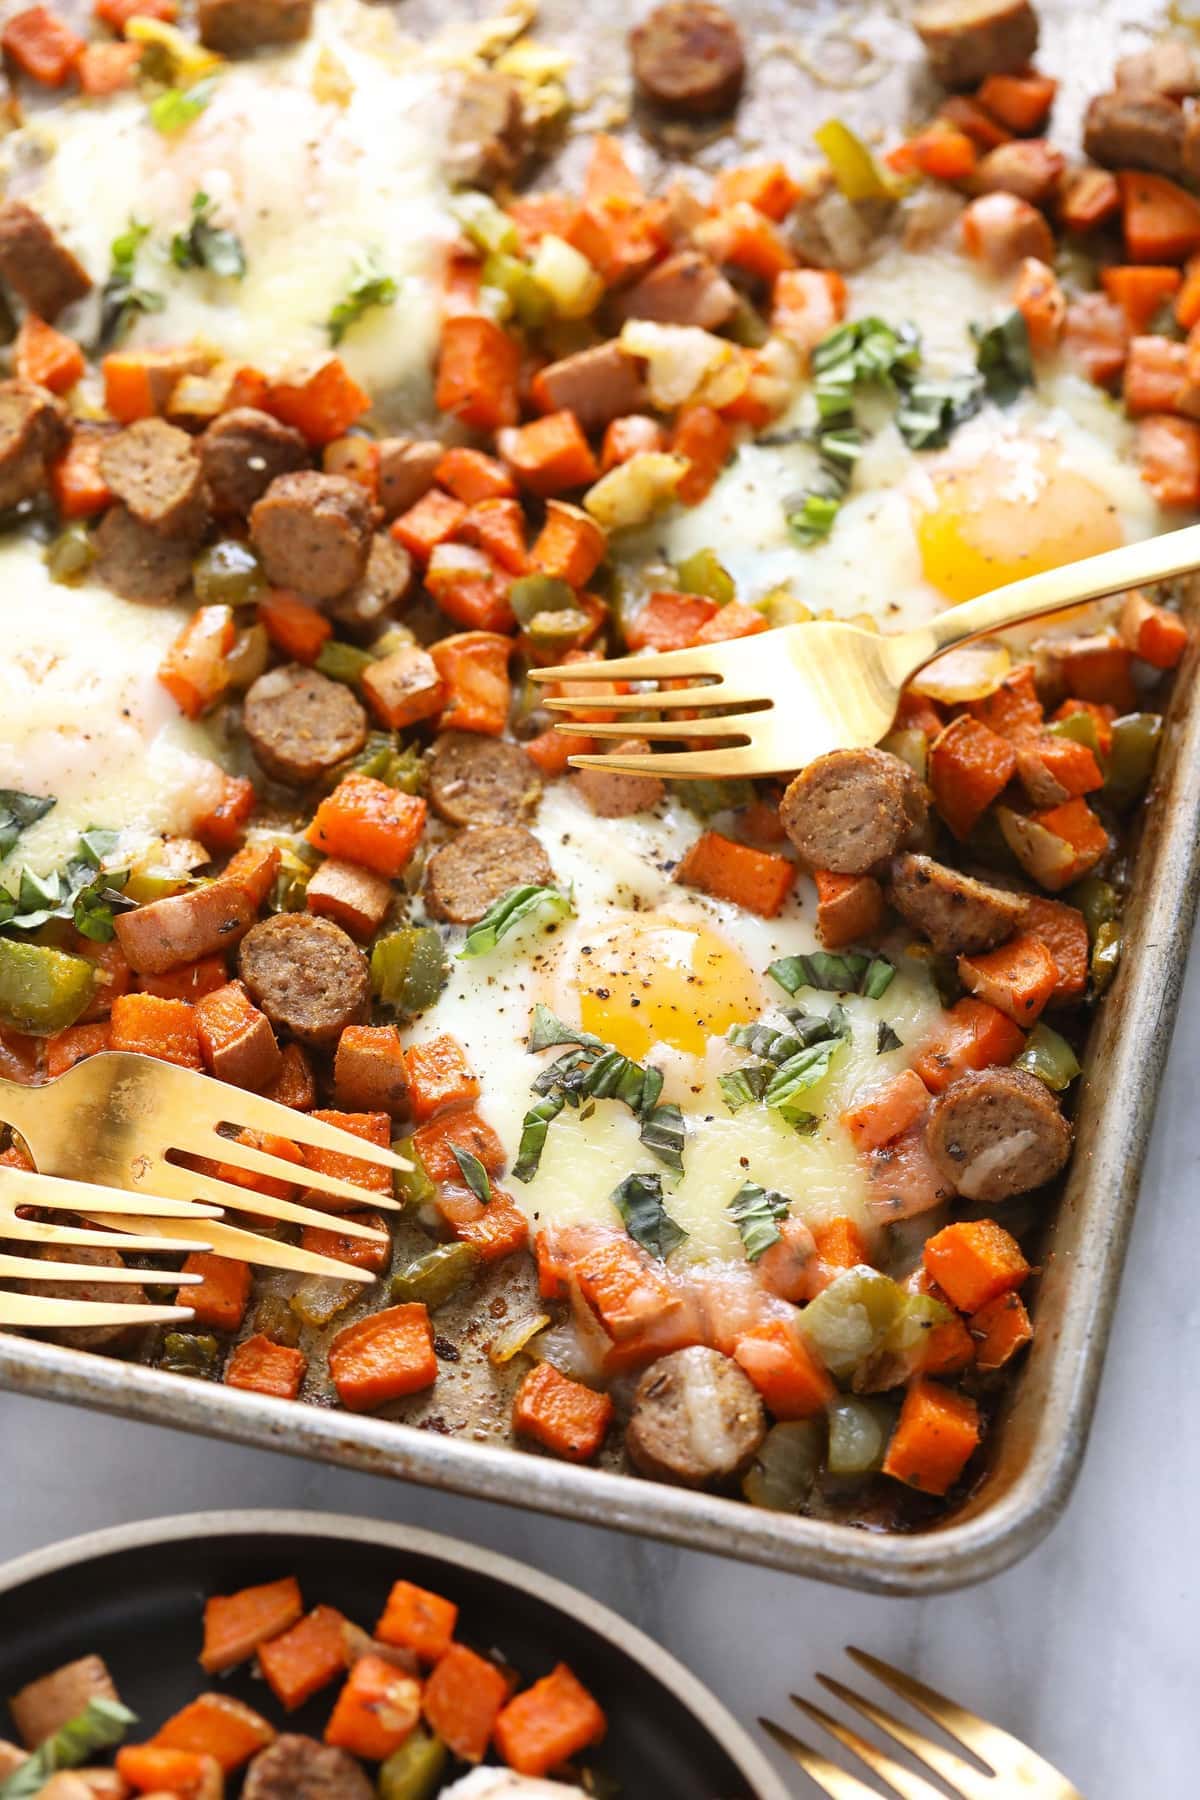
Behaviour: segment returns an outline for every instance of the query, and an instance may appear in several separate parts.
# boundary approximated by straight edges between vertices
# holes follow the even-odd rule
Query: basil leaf
[[[791,995],[805,987],[843,993],[862,993],[871,998],[880,998],[895,976],[895,967],[888,959],[857,952],[844,953],[814,952],[807,955],[795,955],[777,960],[769,966],[767,973]]]
[[[466,1148],[454,1143],[448,1143],[466,1184],[481,1202],[486,1205],[492,1200],[492,1190],[490,1180],[486,1170],[477,1156]]]
[[[549,920],[558,920],[569,916],[573,910],[570,897],[553,886],[527,884],[514,887],[494,902],[479,921],[470,928],[458,959],[469,959],[488,953],[513,929],[524,920],[536,913],[543,912]]]
[[[789,1122],[800,1136],[815,1136],[818,1130],[821,1122],[819,1115],[803,1111],[793,1111],[787,1115]]]
[[[1002,406],[1010,404],[1024,388],[1034,383],[1034,369],[1027,325],[1021,312],[1013,308],[991,327],[970,326],[977,348],[977,366],[988,396]]]
[[[517,1157],[512,1169],[513,1177],[525,1183],[529,1182],[537,1171],[544,1148],[550,1124],[563,1109],[565,1103],[562,1095],[550,1094],[526,1113],[523,1122]]]
[[[838,1038],[807,1047],[777,1070],[766,1089],[765,1100],[767,1106],[793,1122],[799,1110],[795,1104],[796,1096],[817,1084],[828,1074],[833,1057],[845,1040]]]
[[[79,855],[95,869],[101,868],[105,861],[115,853],[120,842],[120,833],[112,830],[93,829],[81,834],[79,841]]]
[[[903,1041],[887,1021],[880,1020],[877,1027],[876,1054],[881,1055],[895,1049],[903,1047]]]
[[[841,1038],[850,1036],[850,1020],[845,1010],[839,1003],[835,1003],[826,1014],[809,1014],[798,1008],[783,1008],[784,1013],[804,1046],[824,1041],[830,1038]]]
[[[211,75],[201,79],[185,90],[171,86],[151,100],[148,111],[151,124],[163,135],[174,135],[192,123],[208,106],[216,90],[217,78]]]
[[[22,931],[34,931],[53,919],[72,920],[82,933],[95,941],[109,941],[114,934],[113,912],[128,905],[120,891],[128,879],[128,871],[104,870],[100,864],[110,839],[115,846],[117,834],[93,830],[80,839],[80,853],[69,860],[64,869],[41,875],[28,868],[20,869],[16,894],[0,888],[0,926]]]
[[[397,284],[393,278],[383,273],[368,260],[357,265],[345,298],[334,306],[326,323],[326,327],[332,345],[337,346],[351,327],[372,307],[393,305],[399,293]]]
[[[890,986],[896,972],[895,966],[885,957],[875,957],[870,962],[862,981],[861,991],[867,998],[880,999]]]
[[[166,306],[165,296],[161,292],[139,286],[136,280],[136,266],[139,252],[150,231],[150,227],[131,217],[126,230],[113,239],[110,246],[110,273],[102,289],[97,344],[99,350],[107,349],[122,336],[137,314],[159,312]]]
[[[0,1800],[34,1800],[55,1771],[80,1766],[88,1762],[98,1753],[122,1742],[130,1727],[137,1722],[137,1716],[120,1702],[103,1698],[89,1700],[84,1711],[70,1720],[42,1744],[4,1780],[0,1781]]]
[[[944,381],[916,380],[907,388],[896,415],[896,425],[906,444],[914,450],[944,448],[954,429],[978,412],[983,401],[986,386],[978,373]]]
[[[202,268],[217,276],[240,279],[246,274],[246,263],[244,249],[240,239],[233,231],[216,226],[211,219],[212,203],[207,194],[199,190],[192,197],[190,224],[174,234],[171,241],[171,259],[179,269]]]
[[[780,1031],[762,1022],[754,1022],[746,1025],[730,1027],[726,1038],[734,1046],[747,1049],[755,1056],[778,1065],[786,1061],[805,1046],[802,1039],[789,1033]]]
[[[23,831],[46,815],[57,804],[54,796],[35,796],[13,789],[0,789],[0,859],[7,855]]]
[[[619,1184],[610,1197],[622,1219],[629,1234],[640,1247],[660,1258],[665,1258],[689,1236],[665,1211],[662,1190],[662,1176],[654,1174],[632,1174]]]
[[[727,1210],[737,1225],[748,1261],[756,1262],[781,1236],[777,1222],[790,1214],[791,1201],[776,1190],[768,1190],[757,1184],[746,1182],[727,1206]]]
[[[718,1083],[730,1112],[737,1113],[745,1106],[762,1099],[772,1078],[772,1072],[769,1068],[760,1066],[748,1066],[730,1073],[719,1076]]]
[[[656,1106],[644,1115],[639,1139],[665,1166],[681,1176],[684,1171],[683,1156],[686,1128],[680,1107],[673,1102]]]
[[[568,1026],[561,1021],[542,1004],[535,1005],[528,1047],[531,1052],[536,1052],[558,1045],[578,1045],[597,1054],[604,1052],[608,1047],[597,1037],[578,1028]]]

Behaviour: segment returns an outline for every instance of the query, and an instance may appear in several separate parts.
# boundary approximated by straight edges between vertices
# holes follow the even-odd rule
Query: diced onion
[[[532,274],[537,283],[549,294],[557,312],[562,318],[573,319],[584,318],[592,312],[603,296],[604,286],[602,279],[586,257],[563,239],[553,234],[547,234],[540,242],[532,264]]]
[[[551,1323],[550,1316],[545,1313],[536,1313],[522,1316],[504,1328],[491,1343],[488,1349],[488,1360],[495,1366],[502,1366],[527,1347],[531,1339]]]
[[[643,524],[674,499],[679,484],[689,465],[686,459],[660,452],[641,452],[609,471],[584,495],[584,505],[589,514],[608,531],[627,529]]]
[[[964,645],[941,656],[915,676],[909,685],[917,691],[942,704],[955,705],[985,698],[999,688],[1011,668],[1011,654],[1002,643],[989,641]]]
[[[629,320],[622,329],[620,344],[630,354],[647,362],[647,391],[654,406],[669,411],[687,402],[701,400],[717,407],[728,404],[745,389],[749,373],[737,346],[698,327],[656,323],[648,320]]]

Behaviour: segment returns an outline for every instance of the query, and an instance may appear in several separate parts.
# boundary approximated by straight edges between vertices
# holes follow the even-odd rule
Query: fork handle
[[[920,629],[903,634],[899,641],[914,658],[902,680],[947,650],[1018,623],[1129,589],[1179,576],[1200,568],[1200,525],[1195,525],[1115,548],[1095,556],[1025,578],[968,601],[951,606]]]

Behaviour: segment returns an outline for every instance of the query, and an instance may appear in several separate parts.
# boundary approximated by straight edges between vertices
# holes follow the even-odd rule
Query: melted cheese
[[[325,323],[366,258],[401,286],[394,305],[374,308],[349,330],[338,350],[353,375],[377,396],[409,409],[425,404],[439,309],[437,278],[445,246],[455,233],[439,165],[443,140],[438,71],[400,38],[387,11],[351,0],[333,0],[317,8],[312,35],[297,48],[224,67],[205,111],[183,130],[166,137],[150,124],[144,99],[132,92],[101,103],[69,103],[42,117],[32,131],[49,157],[31,195],[101,285],[110,271],[110,245],[134,217],[152,228],[138,261],[138,281],[165,296],[164,310],[138,317],[127,341],[152,345],[208,339],[224,353],[272,371],[330,348]],[[217,223],[238,233],[245,251],[247,272],[241,281],[174,267],[169,252],[171,235],[186,224],[194,194],[209,194]]]
[[[216,799],[220,777],[206,728],[188,723],[156,678],[157,666],[188,615],[179,608],[135,605],[94,586],[65,587],[48,579],[40,546],[28,539],[9,539],[0,546],[0,592],[3,596],[4,652],[0,662],[0,786],[57,798],[55,807],[21,837],[9,861],[47,872],[73,853],[79,833],[91,827],[124,829],[131,845],[161,833],[187,833],[196,814]]]

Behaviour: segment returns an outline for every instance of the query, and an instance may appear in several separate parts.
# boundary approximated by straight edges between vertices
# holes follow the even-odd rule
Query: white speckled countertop
[[[890,1658],[1025,1738],[1073,1779],[1088,1800],[1193,1800],[1199,1791],[1200,1535],[1194,1529],[1200,1458],[1200,1139],[1195,1122],[1196,1069],[1200,1064],[1200,968],[1196,962],[1185,993],[1147,1167],[1090,1450],[1067,1514],[1041,1548],[1014,1570],[972,1590],[922,1601],[887,1601],[618,1535],[249,1450],[0,1394],[0,1558],[120,1521],[195,1509],[237,1506],[294,1506],[372,1514],[471,1538],[577,1583],[629,1617],[689,1663],[747,1723],[765,1709],[785,1718],[789,1689],[812,1694],[816,1669],[851,1675],[840,1648],[850,1641]]]

